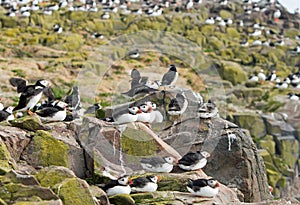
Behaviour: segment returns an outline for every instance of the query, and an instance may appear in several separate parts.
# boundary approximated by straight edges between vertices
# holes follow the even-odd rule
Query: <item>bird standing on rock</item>
[[[131,190],[130,184],[132,184],[132,180],[130,180],[128,176],[123,176],[121,177],[120,177],[116,180],[112,180],[107,184],[104,187],[104,191],[106,191],[107,195],[110,196],[116,195],[119,194],[130,194]]]
[[[131,187],[132,192],[152,192],[156,191],[158,187],[157,182],[161,181],[159,176],[154,176],[150,175],[150,176],[136,178],[132,180],[132,184]]]
[[[8,107],[3,108],[3,110],[0,110],[0,122],[5,120],[10,121],[10,120],[14,120],[14,115],[12,114],[13,110],[13,107],[10,106]]]
[[[183,156],[178,162],[178,166],[182,169],[187,171],[191,171],[200,169],[204,167],[207,163],[207,159],[210,155],[208,152],[204,151],[201,152],[199,151],[195,152],[190,152]]]
[[[161,82],[161,86],[173,86],[177,80],[178,76],[178,74],[177,69],[175,65],[170,65],[169,70],[167,73],[165,73],[163,77]]]
[[[46,80],[39,80],[33,85],[27,85],[27,83],[24,79],[18,78],[12,78],[9,80],[12,86],[17,87],[17,92],[21,94],[18,105],[14,108],[14,111],[18,110],[23,111],[27,110],[30,114],[30,109],[31,109],[38,103],[42,96],[43,92],[46,92],[49,88],[50,83]]]
[[[219,191],[219,187],[220,185],[218,181],[211,178],[212,179],[202,179],[192,180],[190,179],[189,178],[187,187],[188,191],[194,195],[204,197],[213,197],[217,195]]]
[[[113,118],[114,120],[113,124],[122,124],[136,122],[138,118],[138,114],[143,112],[136,106],[132,106],[127,109],[127,110],[119,112],[120,113],[113,114]]]
[[[173,167],[174,164],[177,163],[176,159],[172,157],[168,156],[162,157],[157,156],[157,157],[146,158],[142,158],[140,161],[142,168],[150,172],[159,172],[168,173],[172,171]]]
[[[62,121],[66,118],[66,110],[67,104],[61,101],[56,101],[52,103],[51,106],[45,107],[42,109],[36,112],[36,114],[40,116],[42,120],[47,122]]]

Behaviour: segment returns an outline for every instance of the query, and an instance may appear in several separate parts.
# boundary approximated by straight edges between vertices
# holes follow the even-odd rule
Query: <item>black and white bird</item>
[[[130,51],[128,54],[129,57],[133,59],[135,59],[139,57],[140,55],[139,49],[135,49],[135,50]]]
[[[42,109],[37,111],[36,114],[41,117],[41,120],[47,122],[64,121],[67,115],[66,111],[67,105],[65,102],[59,101],[55,101],[49,106],[45,107]]]
[[[147,104],[152,107],[152,112],[150,114],[150,121],[148,122],[153,123],[159,123],[163,122],[164,118],[163,114],[157,109],[157,107],[156,103],[155,103],[148,101]]]
[[[218,181],[214,179],[210,178],[212,179],[200,179],[194,180],[188,179],[188,183],[187,188],[190,193],[197,196],[206,197],[213,197],[217,195],[218,194],[220,185]]]
[[[134,192],[154,192],[156,191],[158,187],[157,182],[161,181],[159,176],[154,176],[150,175],[150,176],[143,177],[139,177],[132,180],[131,191]]]
[[[94,34],[93,32],[92,38],[97,39],[104,39],[104,35],[100,33],[95,32]]]
[[[14,111],[18,110],[23,111],[32,109],[39,101],[41,98],[44,92],[47,96],[52,98],[53,97],[48,94],[52,93],[49,87],[50,83],[46,80],[39,80],[33,85],[27,85],[27,81],[23,79],[19,78],[12,78],[8,81],[10,82],[12,86],[17,87],[17,93],[21,93],[18,104],[14,109]]]
[[[171,99],[171,100],[168,106],[168,111],[166,112],[170,115],[179,115],[183,114],[186,110],[188,106],[188,102],[186,97],[184,93],[177,93],[175,97],[176,98]]]
[[[142,112],[137,115],[138,117],[136,121],[139,122],[149,123],[151,118],[152,107],[153,106],[149,104],[151,103],[146,104],[148,103],[145,103],[141,105],[140,104],[139,108]]]
[[[101,110],[102,108],[102,106],[98,103],[96,103],[86,109],[84,113],[85,114],[94,113],[98,110]]]
[[[140,163],[143,169],[150,172],[157,172],[168,173],[172,171],[174,165],[175,163],[176,165],[177,161],[175,158],[168,156],[163,157],[157,156],[153,157],[147,158],[142,158],[140,161]]]
[[[133,98],[146,95],[147,94],[154,92],[158,90],[159,86],[156,82],[153,82],[149,80],[147,80],[147,81],[144,85],[143,83],[135,85],[134,85],[132,81],[132,86],[134,86],[129,91],[122,93],[122,94]]]
[[[139,71],[137,69],[133,69],[131,72],[131,88],[134,88],[140,85],[145,85],[147,83],[148,77],[143,77],[141,76]]]
[[[178,76],[178,74],[177,69],[175,65],[170,65],[169,70],[168,72],[164,74],[161,82],[161,86],[174,86],[175,82],[176,83]]]
[[[12,114],[13,110],[13,107],[9,106],[10,107],[6,107],[1,110],[0,111],[0,122],[5,120],[10,121],[10,120],[14,120],[14,115]]]
[[[214,117],[218,116],[218,109],[216,105],[212,100],[208,100],[208,102],[206,103],[202,103],[204,104],[199,105],[198,112],[198,116],[201,118],[205,119]]]
[[[290,93],[288,93],[288,98],[291,100],[298,101],[300,98],[300,94]]]
[[[257,72],[255,71],[253,75],[251,75],[248,79],[249,82],[258,82],[259,80],[259,78]]]
[[[273,70],[271,74],[268,75],[266,79],[267,81],[271,81],[271,82],[276,80],[277,76],[276,74],[276,70]]]
[[[53,27],[53,31],[56,33],[61,34],[63,32],[63,28],[58,24],[55,24]]]
[[[266,74],[265,76],[264,71],[265,70],[261,69],[257,76],[258,76],[259,80],[264,81],[266,80]]]
[[[122,176],[115,180],[111,180],[108,184],[105,185],[103,189],[104,189],[108,196],[111,196],[121,194],[130,194],[131,190],[130,184],[132,184],[132,182],[129,178],[128,176]]]
[[[138,114],[142,113],[142,111],[136,106],[132,106],[125,110],[123,110],[117,113],[113,113],[113,120],[114,120],[113,124],[117,124],[115,125],[122,124],[136,122],[138,118]]]
[[[201,169],[207,164],[207,159],[210,155],[208,152],[204,151],[199,151],[195,152],[190,152],[184,155],[178,162],[178,166],[182,169],[187,171],[191,171]]]
[[[69,109],[72,110],[80,110],[81,108],[81,104],[79,90],[78,86],[74,86],[69,93],[71,93],[65,97],[64,98],[64,102],[67,103]]]

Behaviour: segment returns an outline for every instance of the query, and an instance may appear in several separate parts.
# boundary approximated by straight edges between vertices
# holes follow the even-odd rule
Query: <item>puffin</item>
[[[50,106],[45,107],[40,110],[37,111],[36,114],[41,117],[42,120],[48,122],[61,121],[65,120],[66,116],[67,116],[66,109],[67,105],[65,102],[59,101],[54,101],[54,102],[50,104]]]
[[[178,76],[178,74],[177,69],[175,65],[170,65],[169,68],[168,72],[164,74],[161,82],[161,86],[173,86],[177,80]]]
[[[134,98],[140,96],[144,96],[142,95],[148,94],[152,92],[154,92],[158,90],[159,86],[156,82],[153,82],[149,80],[147,80],[147,81],[144,85],[143,83],[134,85],[129,91],[122,93],[122,94],[127,96],[130,97]]]
[[[208,152],[204,151],[198,151],[196,152],[190,152],[184,155],[178,162],[178,166],[182,169],[187,171],[191,171],[200,169],[204,167],[207,163],[207,159],[210,155]]]
[[[188,106],[188,102],[184,93],[180,94],[181,93],[177,93],[175,97],[175,98],[172,99],[168,106],[168,111],[166,112],[170,115],[178,115],[183,114],[186,110]]]
[[[98,103],[94,103],[93,105],[89,107],[85,110],[84,114],[94,113],[98,110],[101,110],[102,108],[102,106]]]
[[[131,123],[137,121],[138,117],[138,113],[139,114],[143,112],[136,106],[130,106],[129,108],[120,112],[116,113],[113,114],[113,119],[115,121],[111,123],[115,124],[120,124]]]
[[[212,178],[208,179],[201,178],[201,179],[194,180],[188,179],[188,181],[187,188],[190,193],[197,196],[206,197],[213,197],[217,195],[218,194],[220,185],[218,181]]]
[[[70,92],[69,91],[70,95],[69,95],[64,98],[64,102],[67,103],[70,110],[79,110],[81,108],[80,105],[80,99],[79,90],[78,86],[74,86]]]
[[[130,51],[128,54],[129,57],[133,59],[136,59],[140,56],[139,49],[135,49],[135,50]]]
[[[262,68],[258,74],[258,76],[259,80],[264,81],[266,80],[266,74],[265,76],[264,71]]]
[[[10,120],[14,120],[14,115],[12,113],[14,108],[10,106],[8,107],[4,107],[3,110],[0,110],[0,122],[5,120],[10,121]]]
[[[139,177],[132,180],[131,189],[132,192],[154,192],[156,191],[158,187],[157,182],[161,181],[159,176],[148,175],[150,176],[143,177]]]
[[[150,118],[149,123],[159,123],[163,122],[164,118],[163,114],[157,109],[157,107],[156,103],[154,103],[150,101],[149,101],[145,103],[147,104],[147,105],[152,107],[152,112],[150,112]]]
[[[202,103],[204,104],[199,105],[198,112],[198,116],[201,118],[205,119],[214,117],[218,115],[218,109],[214,102],[212,100],[208,100],[208,102],[206,103]]]
[[[145,85],[148,79],[148,77],[141,77],[140,73],[137,69],[133,69],[131,72],[131,79],[132,77],[131,84],[131,89],[140,85]]]
[[[23,111],[27,110],[30,114],[30,109],[31,109],[38,103],[41,98],[43,93],[45,93],[48,97],[49,98],[54,98],[54,97],[49,87],[50,83],[46,80],[39,80],[33,85],[27,85],[27,81],[23,79],[19,78],[12,78],[8,81],[10,82],[12,86],[17,87],[17,92],[21,94],[18,105],[14,108],[14,111],[18,110]]]
[[[291,100],[298,101],[300,98],[300,94],[290,93],[288,93],[288,98]]]
[[[154,156],[156,157],[146,158],[142,158],[140,161],[140,163],[143,169],[148,171],[151,172],[157,172],[168,173],[172,171],[173,167],[174,164],[178,162],[177,161],[175,158],[168,156],[161,157],[159,156]]]
[[[251,75],[248,79],[249,82],[258,82],[259,80],[259,78],[256,71],[255,71],[253,75]]]
[[[111,196],[119,194],[130,194],[131,190],[130,184],[132,184],[132,180],[127,176],[126,175],[119,178],[115,180],[112,180],[103,187],[104,191],[108,194],[106,195]]]
[[[149,102],[148,104],[146,103],[145,103],[141,105],[140,104],[139,108],[142,112],[137,115],[138,116],[136,121],[138,122],[142,122],[149,123],[151,118],[152,106]]]

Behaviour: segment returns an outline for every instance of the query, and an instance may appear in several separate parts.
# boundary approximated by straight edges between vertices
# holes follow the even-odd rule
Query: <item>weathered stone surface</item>
[[[25,116],[27,117],[19,118],[18,118],[10,122],[12,125],[12,126],[31,131],[42,130],[49,130],[49,128],[43,124],[37,116]]]
[[[126,194],[120,194],[118,195],[117,195],[109,197],[109,201],[113,204],[118,205],[134,205],[136,204],[132,197],[130,195]]]
[[[106,194],[102,189],[97,186],[90,185],[89,189],[91,193],[95,200],[95,198],[96,198],[99,205],[107,205],[111,204],[109,202],[108,196]]]
[[[28,163],[34,167],[43,166],[48,166],[52,165],[63,166],[68,167],[68,161],[67,156],[68,146],[66,145],[62,142],[56,139],[48,132],[39,130],[34,135],[31,142],[29,144],[22,155],[22,156]]]
[[[11,169],[10,162],[9,164],[10,160],[10,154],[2,140],[0,138],[0,175],[2,175],[9,171]]]
[[[89,190],[89,186],[86,181],[82,180],[78,178],[68,178],[70,179],[66,179],[59,184],[57,184],[54,188],[56,193],[62,200],[64,205],[95,205],[95,203],[93,199],[93,197]]]
[[[7,126],[0,126],[0,137],[5,144],[7,148],[10,153],[11,157],[16,161],[18,161],[20,158],[21,154],[24,150],[28,144],[30,140],[30,135],[25,131],[19,128]]]
[[[20,183],[24,185],[32,186],[37,185],[39,186],[39,183],[33,176],[26,173],[22,173],[14,170],[10,170],[9,172],[5,174],[5,177],[11,179],[9,180],[13,183]]]
[[[295,131],[295,130],[291,125],[284,121],[284,119],[275,119],[274,116],[270,115],[262,115],[262,117],[264,120],[266,127],[267,133],[273,136],[293,136]]]
[[[235,113],[234,112],[233,117],[234,122],[242,128],[248,129],[253,137],[260,138],[264,137],[266,134],[266,128],[263,120],[260,116],[259,114],[251,113]]]
[[[46,167],[40,170],[39,171],[36,175],[36,177],[40,184],[44,187],[49,187],[53,188],[54,186],[55,185],[60,183],[66,179],[69,178],[74,178],[76,177],[74,173],[69,169],[65,167],[59,166],[48,166],[50,167]]]

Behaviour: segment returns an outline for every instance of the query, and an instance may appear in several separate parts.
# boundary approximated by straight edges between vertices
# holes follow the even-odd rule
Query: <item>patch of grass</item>
[[[66,95],[67,91],[66,89],[59,87],[53,87],[52,90],[54,95],[56,99],[61,99]]]
[[[20,69],[13,69],[12,71],[15,75],[19,77],[24,78],[26,77],[26,75],[25,71],[24,71]]]

